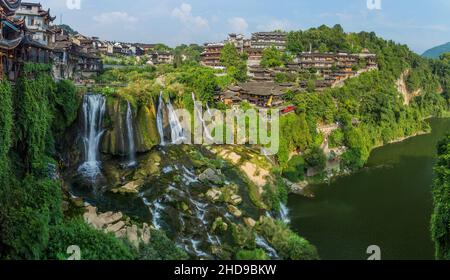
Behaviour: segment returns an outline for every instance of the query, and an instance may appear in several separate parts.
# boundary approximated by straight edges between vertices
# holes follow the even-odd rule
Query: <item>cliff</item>
[[[107,100],[107,106],[105,120],[106,131],[104,135],[101,147],[102,153],[117,156],[124,156],[129,154],[128,146],[126,120],[127,102],[118,98],[108,97]],[[149,151],[160,142],[159,135],[156,126],[156,110],[155,105],[152,104],[148,105],[140,105],[136,108],[133,108],[133,115],[134,137],[137,152],[141,153]]]

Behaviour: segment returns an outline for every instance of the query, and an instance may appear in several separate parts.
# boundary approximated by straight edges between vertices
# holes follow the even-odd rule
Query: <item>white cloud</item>
[[[94,17],[94,21],[95,21],[101,24],[109,24],[126,23],[130,24],[135,23],[139,20],[136,17],[132,16],[125,12],[112,12],[108,13],[103,13]]]
[[[245,34],[247,31],[248,25],[247,21],[243,18],[239,17],[234,17],[229,19],[228,20],[228,24],[231,32],[240,33]]]
[[[208,29],[209,25],[208,20],[202,17],[198,16],[194,16],[192,13],[192,7],[191,5],[186,3],[182,3],[179,7],[174,8],[171,13],[172,17],[177,19],[182,23],[188,28],[193,29]]]

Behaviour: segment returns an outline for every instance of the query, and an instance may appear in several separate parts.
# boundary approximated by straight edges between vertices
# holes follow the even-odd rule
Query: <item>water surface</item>
[[[365,170],[346,177],[339,178],[329,185],[313,186],[317,198],[309,199],[298,196],[291,196],[289,202],[293,229],[316,246],[322,259],[367,259],[366,249],[371,245],[377,245],[382,249],[382,259],[398,259],[402,260],[434,258],[434,247],[431,241],[429,227],[432,208],[431,186],[433,178],[433,167],[436,155],[436,145],[450,129],[450,119],[432,119],[430,122],[433,129],[433,133],[412,138],[400,143],[392,144],[374,150]]]

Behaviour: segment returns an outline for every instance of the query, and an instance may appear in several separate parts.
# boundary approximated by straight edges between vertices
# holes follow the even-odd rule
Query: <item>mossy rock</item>
[[[156,120],[156,108],[153,104],[145,106],[141,106],[138,108],[135,123],[136,145],[137,151],[141,153],[150,151],[152,148],[160,143],[160,137],[157,129]]]

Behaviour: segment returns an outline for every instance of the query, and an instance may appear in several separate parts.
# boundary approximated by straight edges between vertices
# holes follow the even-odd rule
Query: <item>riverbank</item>
[[[306,180],[296,184],[291,182],[288,183],[292,194],[301,195],[306,197],[313,198],[314,194],[311,188],[316,185],[325,184],[323,183],[331,184],[334,180],[354,174],[360,171],[351,171],[346,169],[338,168],[333,168],[325,171],[326,175],[311,177],[306,179]],[[430,130],[428,131],[420,131],[413,134],[409,136],[402,137],[391,141],[387,143],[374,146],[371,150],[371,154],[376,150],[385,147],[389,145],[401,143],[410,139],[420,136],[430,134],[433,132]],[[425,122],[434,118],[430,116],[424,119]],[[450,119],[450,115],[448,118],[445,114],[445,116],[438,119]],[[337,162],[334,159],[332,163]],[[330,161],[326,164],[329,165]]]
[[[436,155],[436,144],[450,129],[450,119],[430,119],[433,132],[381,147],[373,151],[365,169],[348,176],[338,177],[328,184],[311,185],[316,196],[312,199],[291,194],[288,205],[291,215],[291,228],[306,238],[318,247],[321,258],[327,260],[343,259],[356,260],[367,260],[366,250],[371,244],[381,247],[383,259],[421,260],[434,258],[434,246],[431,241],[429,227],[432,209],[431,186],[434,176],[432,172]]]

